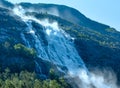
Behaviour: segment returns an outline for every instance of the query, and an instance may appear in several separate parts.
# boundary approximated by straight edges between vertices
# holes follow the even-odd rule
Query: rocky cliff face
[[[61,71],[65,71],[60,67],[64,67],[68,69],[65,70],[69,70],[72,71],[72,69],[76,69],[80,67],[84,67],[85,68],[84,64],[76,50],[73,42],[72,37],[64,31],[58,27],[57,23],[56,22],[50,23],[44,20],[45,21],[40,21],[40,20],[31,16],[30,17],[25,15],[22,8],[18,6],[19,7],[14,8],[14,10],[12,11],[0,8],[4,10],[5,15],[4,16],[2,11],[1,14],[1,20],[4,20],[5,20],[6,24],[2,21],[3,27],[1,27],[1,48],[5,48],[8,49],[8,57],[4,58],[4,57],[0,59],[2,60],[1,67],[3,68],[9,66],[15,65],[19,66],[21,63],[21,68],[25,68],[24,67],[30,70],[33,70],[34,65],[37,65],[37,68],[43,68],[38,64],[40,64],[38,59],[40,59],[51,63],[56,65],[58,69],[61,69]],[[10,54],[10,50],[18,50],[18,49],[22,50],[18,52],[20,53],[25,52],[25,54],[26,54],[27,48],[31,48],[34,48],[36,52],[36,57],[31,57],[31,59],[26,55],[20,54],[17,54],[16,52],[12,51]],[[27,66],[32,66],[32,69],[29,69],[31,68],[26,66],[29,65]],[[15,53],[15,57],[13,54],[12,56],[12,53],[14,54]],[[3,15],[5,19],[2,18]],[[19,44],[23,44],[24,46],[21,45]],[[25,46],[28,47],[26,48],[24,47]],[[1,57],[4,56],[3,54]],[[32,52],[31,50],[30,54]],[[9,60],[6,59],[10,58],[9,59]],[[15,59],[16,57],[17,59],[17,60]],[[9,64],[6,63],[10,62],[9,63]],[[21,48],[22,48],[24,49],[20,49]],[[13,11],[13,15],[12,13]],[[25,66],[23,66],[24,64]],[[27,57],[24,57],[25,56]]]
[[[8,8],[0,7],[0,66],[3,70],[8,67],[13,71],[11,72],[18,72],[22,70],[36,71],[36,73],[43,75],[43,74],[47,76],[51,68],[55,69],[56,73],[60,75],[66,74],[67,73],[74,74],[74,75],[78,73],[78,69],[85,69],[86,72],[88,72],[88,69],[97,68],[111,68],[117,73],[118,79],[119,80],[119,76],[120,72],[119,70],[120,64],[119,66],[120,57],[119,53],[120,53],[120,43],[119,37],[120,39],[120,33],[114,29],[106,25],[100,24],[96,22],[92,21],[77,11],[71,8],[64,6],[55,5],[37,4],[22,3],[13,7],[11,6]],[[56,10],[59,14],[55,14]],[[69,13],[70,16],[65,15]],[[54,11],[54,15],[52,12],[50,11]],[[72,17],[74,19],[68,19]],[[64,16],[68,16],[69,17],[64,17]]]

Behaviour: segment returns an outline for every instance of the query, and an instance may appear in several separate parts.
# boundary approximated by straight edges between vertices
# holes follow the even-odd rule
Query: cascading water
[[[37,52],[38,57],[42,59],[43,60],[51,62],[57,66],[58,68],[58,70],[63,71],[59,66],[63,66],[67,68],[68,70],[69,75],[74,77],[75,76],[79,77],[77,78],[81,80],[82,80],[82,84],[79,85],[79,81],[77,79],[78,87],[81,88],[117,88],[117,87],[113,85],[105,84],[103,79],[102,78],[98,79],[94,78],[96,77],[94,76],[89,73],[90,75],[86,74],[88,73],[87,68],[86,68],[84,63],[79,55],[76,50],[74,46],[74,42],[73,38],[72,38],[61,29],[58,26],[56,22],[52,23],[47,22],[49,21],[43,20],[45,21],[40,21],[40,20],[34,17],[28,16],[27,17],[24,13],[26,12],[19,6],[13,10],[14,13],[20,17],[26,23],[27,27],[24,31],[21,32],[21,37],[25,43],[28,47],[34,47]],[[35,62],[37,69],[37,71],[41,74],[42,74],[41,67],[40,67],[38,62],[36,60]],[[33,22],[37,23],[39,26],[43,26],[41,28],[37,28],[37,29],[33,26]],[[39,31],[43,31],[41,32],[39,34]],[[46,43],[43,42],[46,41]],[[99,81],[101,82],[98,82]]]
[[[69,71],[72,71],[74,68],[74,71],[81,67],[84,68],[85,68],[84,64],[82,60],[79,56],[76,50],[72,41],[73,41],[71,38],[71,37],[64,33],[64,31],[60,29],[56,29],[49,26],[46,26],[45,29],[48,43],[47,50],[49,57],[50,58],[51,58],[53,62],[59,65],[62,65],[67,67]]]
[[[29,35],[35,40],[33,42],[29,42],[27,38],[26,39],[26,35],[22,33],[22,37],[25,42],[27,42],[27,45],[31,46],[30,45],[31,43],[35,45],[34,46],[36,50],[38,55],[41,59],[49,61],[57,65],[59,65],[67,67],[67,69],[71,72],[73,72],[73,68],[75,72],[76,71],[80,68],[82,68],[86,69],[86,68],[81,58],[78,54],[74,46],[74,44],[72,38],[61,29],[59,29],[57,23],[53,23],[51,24],[48,22],[43,23],[43,22],[35,18],[25,16],[24,14],[20,13],[21,12],[17,10],[21,10],[21,6],[20,8],[16,9],[19,14],[16,14],[21,17],[28,27],[26,28],[26,32],[30,34]],[[36,33],[37,31],[32,25],[32,21],[33,21],[39,24],[40,25],[42,25],[44,30],[43,31],[45,35],[46,39],[46,40],[48,43],[48,45],[47,46],[42,43],[43,38],[38,36],[41,35]],[[40,28],[39,30],[41,30]]]

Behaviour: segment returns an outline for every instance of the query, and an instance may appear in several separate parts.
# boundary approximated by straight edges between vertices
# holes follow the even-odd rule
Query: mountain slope
[[[75,9],[73,9],[73,8],[62,5],[48,4],[36,4],[24,3],[19,4],[21,5],[25,8],[27,9],[31,9],[35,10],[40,11],[42,10],[51,14],[54,15],[58,16],[75,24],[76,24],[87,27],[91,29],[100,30],[98,31],[102,30],[103,32],[103,29],[109,28],[109,26],[98,23],[87,18],[85,16]]]
[[[62,75],[69,70],[72,71],[73,69],[76,70],[76,68],[86,68],[83,62],[83,60],[88,68],[88,69],[97,68],[97,67],[101,69],[104,68],[112,68],[117,74],[119,80],[120,78],[119,76],[120,72],[119,70],[120,66],[119,62],[120,60],[120,42],[119,37],[120,39],[120,33],[114,29],[102,24],[100,24],[87,18],[83,15],[74,9],[65,6],[49,4],[38,4],[22,3],[21,5],[26,9],[22,9],[22,7],[18,5],[13,9],[14,10],[0,7],[0,58],[0,66],[3,70],[7,67],[8,67],[14,72],[18,72],[22,70],[36,71],[38,73],[43,75],[43,74],[47,76],[50,69],[51,68],[55,69],[57,74]],[[53,14],[49,13],[53,10],[59,12],[59,17],[58,14]],[[68,19],[71,18],[71,15],[73,19]],[[48,11],[46,14],[46,10]],[[45,20],[48,19],[48,21]]]
[[[55,15],[60,17],[73,23],[76,24],[87,27],[91,29],[96,30],[97,30],[102,32],[106,29],[110,27],[107,25],[106,25],[93,21],[86,17],[77,10],[73,8],[62,5],[48,4],[38,4],[24,3],[19,4],[25,8],[25,9],[29,9],[33,10],[37,12],[43,12],[41,11],[46,12],[48,12],[48,14]]]
[[[92,20],[86,17],[77,10],[73,8],[62,5],[48,4],[38,4],[24,3],[20,3],[21,6],[25,9],[29,11],[31,11],[39,13],[41,12],[46,13],[57,16],[70,22],[76,25],[78,25],[88,28],[90,30],[96,31],[101,33],[105,35],[106,34],[110,36],[112,36],[112,35],[118,38],[120,38],[120,33],[115,30],[115,29],[110,27],[110,26],[99,23]]]

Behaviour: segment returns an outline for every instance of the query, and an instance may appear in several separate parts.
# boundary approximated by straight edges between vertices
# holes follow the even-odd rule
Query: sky
[[[109,25],[110,26],[117,29],[119,32],[120,30],[120,0],[7,0],[14,3],[25,2],[40,3],[46,3],[59,4],[66,5],[74,8],[78,10],[87,17],[98,22]]]

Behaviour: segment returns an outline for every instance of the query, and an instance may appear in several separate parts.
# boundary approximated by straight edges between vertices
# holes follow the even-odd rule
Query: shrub
[[[33,48],[29,48],[25,46],[22,44],[17,44],[13,46],[15,47],[14,48],[17,53],[17,54],[27,57],[32,58],[36,57],[36,52]]]

